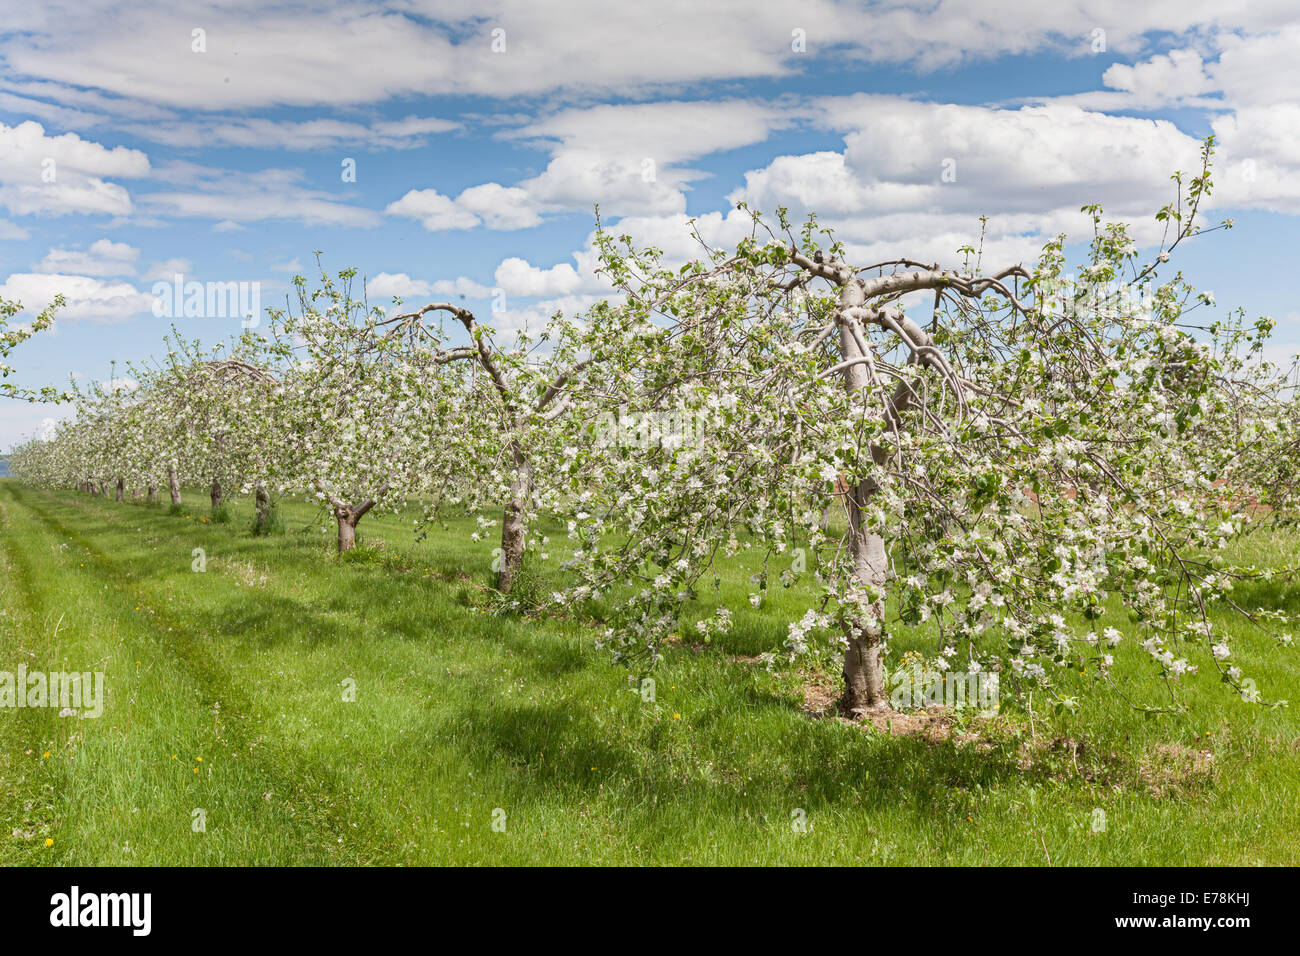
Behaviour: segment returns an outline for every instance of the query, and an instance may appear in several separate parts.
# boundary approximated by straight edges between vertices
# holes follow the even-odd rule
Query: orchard
[[[165,488],[174,513],[184,509],[181,488],[205,490],[216,522],[232,492],[256,496],[255,534],[267,531],[278,498],[315,501],[335,524],[338,553],[353,550],[366,515],[415,507],[417,537],[449,511],[473,516],[475,540],[500,535],[492,566],[498,612],[519,617],[592,616],[598,646],[639,675],[651,674],[668,641],[710,643],[728,632],[740,608],[722,597],[717,561],[745,554],[761,566],[744,598],[753,609],[799,581],[812,584],[806,603],[788,616],[784,646],[761,655],[767,666],[806,666],[842,674],[838,711],[850,719],[891,711],[891,676],[906,673],[892,646],[906,635],[933,671],[963,675],[988,698],[1010,703],[1052,695],[1063,673],[1088,676],[1079,686],[1149,712],[1178,711],[1184,675],[1213,672],[1227,693],[1267,705],[1269,674],[1246,672],[1213,610],[1239,616],[1270,640],[1282,640],[1291,619],[1238,604],[1233,588],[1262,574],[1224,559],[1229,543],[1294,515],[1295,412],[1286,374],[1260,359],[1270,322],[1198,321],[1209,300],[1170,269],[1176,247],[1201,233],[1199,206],[1211,190],[1209,142],[1199,171],[1158,215],[1166,237],[1144,260],[1125,226],[1086,206],[1095,227],[1075,280],[1060,236],[1034,262],[985,264],[982,248],[966,247],[956,263],[855,262],[814,217],[800,224],[751,212],[752,232],[732,249],[701,247],[695,260],[679,264],[602,229],[597,240],[611,295],[581,315],[555,314],[542,331],[507,342],[484,318],[450,302],[370,304],[355,271],[296,278],[297,303],[269,311],[269,327],[211,347],[172,335],[162,360],[130,366],[137,388],[46,389],[31,400],[72,399],[76,414],[51,437],[19,448],[11,467],[24,484],[155,502]],[[56,305],[32,329],[5,332],[4,355],[51,322]],[[533,530],[541,516],[567,528],[566,548]],[[1160,694],[1128,690],[1138,669],[1159,676]]]

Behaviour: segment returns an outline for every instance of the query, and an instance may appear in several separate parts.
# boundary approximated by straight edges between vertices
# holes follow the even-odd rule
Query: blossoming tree
[[[11,325],[9,321],[22,312],[22,303],[0,297],[0,396],[31,401],[57,401],[61,396],[58,390],[50,386],[37,390],[19,387],[5,380],[16,370],[6,362],[10,354],[23,342],[53,325],[58,310],[64,306],[66,300],[59,294],[27,325]]]
[[[692,423],[667,440],[629,449],[610,437],[584,443],[574,430],[583,485],[574,530],[578,583],[557,600],[631,589],[605,636],[622,658],[652,661],[718,554],[757,549],[769,562],[806,542],[822,600],[790,628],[790,648],[802,652],[821,634],[842,648],[845,712],[859,715],[888,707],[884,662],[890,628],[929,628],[941,668],[960,668],[1019,690],[1050,682],[1058,668],[1084,669],[1111,684],[1121,616],[1137,625],[1141,647],[1170,681],[1208,661],[1234,687],[1242,680],[1225,639],[1213,632],[1207,608],[1228,589],[1213,556],[1241,526],[1240,498],[1215,491],[1226,481],[1246,483],[1238,442],[1184,442],[1183,436],[1225,419],[1235,407],[1219,352],[1188,329],[1189,289],[1180,276],[1149,287],[1173,247],[1197,232],[1196,210],[1211,186],[1207,165],[1158,217],[1171,228],[1152,262],[1143,266],[1123,224],[1103,225],[1099,207],[1079,288],[1068,287],[1063,236],[1047,244],[1036,266],[983,271],[978,248],[956,270],[907,259],[858,265],[811,219],[796,236],[782,211],[776,231],[755,214],[752,234],[733,251],[713,250],[678,270],[662,267],[658,253],[602,236],[603,266],[625,292],[626,304],[594,326],[605,361],[601,405],[636,419]],[[843,532],[827,530],[813,501],[832,493],[843,509]],[[729,627],[729,608],[697,624],[704,635]],[[927,295],[922,316],[903,300]],[[791,584],[797,560],[780,577]]]
[[[503,504],[500,554],[496,558],[496,587],[505,594],[511,591],[531,543],[527,532],[532,516],[542,509],[561,509],[568,506],[566,431],[554,424],[576,412],[583,383],[592,373],[601,374],[600,365],[588,348],[592,343],[587,324],[556,314],[537,341],[519,332],[511,349],[497,345],[494,329],[480,322],[472,312],[451,303],[436,302],[384,321],[394,332],[423,345],[429,366],[447,371],[464,361],[472,369],[460,389],[451,391],[459,400],[440,399],[436,407],[457,410],[440,424],[440,432],[456,441],[456,460],[464,478],[458,498],[476,512]],[[435,330],[429,320],[433,314],[449,314],[467,333],[470,345],[449,348],[441,328]],[[446,441],[430,436],[429,452]],[[490,520],[480,517],[480,530],[490,526]]]

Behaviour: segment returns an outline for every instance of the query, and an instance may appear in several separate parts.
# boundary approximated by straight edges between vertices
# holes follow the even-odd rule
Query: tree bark
[[[527,508],[533,491],[532,472],[532,462],[519,445],[515,444],[513,448],[515,465],[515,472],[512,479],[510,499],[505,507],[502,529],[500,563],[497,574],[497,589],[503,593],[510,593],[521,567],[526,546],[527,520]]]
[[[379,488],[374,497],[366,500],[358,506],[351,506],[336,496],[326,493],[323,481],[316,479],[316,486],[326,497],[332,508],[338,524],[338,552],[341,554],[355,547],[355,529],[361,518],[373,508],[379,499],[388,492],[390,486],[387,481]]]
[[[156,504],[158,499],[158,486],[156,482],[150,481],[147,486],[147,499],[149,504]]]
[[[335,515],[338,526],[338,539],[337,546],[339,555],[355,547],[355,528],[361,516],[349,508],[335,508]]]
[[[219,480],[214,478],[211,485],[210,492],[211,507],[215,511],[220,508],[223,501],[223,491]]]
[[[866,618],[854,621],[851,630],[860,630],[859,634],[848,633],[843,672],[845,682],[845,710],[854,715],[886,708],[887,704],[881,649],[884,619],[884,599],[877,599],[869,604]],[[864,484],[859,484],[850,503],[850,543],[856,584],[875,588],[877,593],[883,595],[887,578],[888,558],[883,537],[865,530],[862,525],[863,504],[874,488],[864,494]]]
[[[124,499],[124,493],[125,489],[124,478],[119,477],[116,482],[115,491],[115,498],[117,502],[122,502]]]
[[[845,684],[844,710],[854,716],[885,709],[887,704],[881,649],[884,627],[884,599],[876,599],[868,604],[865,617],[850,621],[847,628],[843,673]],[[884,538],[865,528],[864,510],[877,489],[875,482],[865,479],[850,488],[847,497],[853,585],[882,595],[887,580],[888,556]],[[856,320],[844,314],[846,310],[861,306],[864,300],[863,290],[855,279],[851,278],[841,287],[839,324],[842,361],[866,357],[860,342],[867,341]],[[856,363],[844,369],[846,390],[851,395],[871,385],[870,373],[866,364]],[[872,448],[873,459],[878,457],[879,449]]]
[[[264,481],[260,481],[256,483],[255,494],[255,506],[256,510],[255,527],[255,532],[261,532],[264,528],[269,519],[270,507],[270,499],[269,492]]]
[[[179,478],[175,467],[169,467],[168,474],[169,488],[172,505],[179,505],[182,503]]]

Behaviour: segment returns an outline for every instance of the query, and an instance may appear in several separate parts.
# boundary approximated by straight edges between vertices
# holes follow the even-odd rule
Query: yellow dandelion
[[[48,759],[51,755],[49,751],[45,751],[43,755],[43,759]]]
[[[678,713],[674,713],[673,715],[673,719],[680,719],[680,714]]]
[[[52,847],[55,841],[51,838],[47,838],[45,841],[45,847]]]

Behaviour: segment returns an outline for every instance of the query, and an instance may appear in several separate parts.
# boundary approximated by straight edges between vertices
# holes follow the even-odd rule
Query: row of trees
[[[890,629],[917,628],[931,639],[940,667],[996,675],[1016,688],[1049,684],[1058,668],[1086,669],[1113,687],[1119,615],[1136,624],[1144,655],[1171,682],[1207,664],[1240,690],[1244,678],[1210,615],[1241,575],[1218,557],[1226,541],[1263,517],[1292,514],[1295,431],[1286,377],[1259,359],[1272,323],[1196,319],[1214,304],[1177,275],[1160,280],[1173,249],[1199,231],[1197,212],[1210,187],[1208,142],[1202,169],[1158,215],[1167,235],[1146,264],[1122,224],[1106,224],[1095,206],[1088,261],[1069,283],[1063,236],[1047,244],[1037,264],[985,269],[980,248],[966,248],[958,270],[906,259],[853,264],[827,229],[752,214],[753,231],[732,250],[709,249],[684,266],[598,230],[603,273],[618,292],[580,316],[555,316],[535,339],[522,334],[508,346],[470,310],[442,301],[411,310],[370,306],[352,271],[297,283],[296,305],[271,312],[270,332],[210,348],[173,337],[164,361],[131,368],[137,390],[79,389],[75,417],[50,439],[20,448],[12,468],[24,481],[103,492],[168,487],[176,504],[182,483],[207,485],[216,508],[229,488],[255,494],[261,517],[274,493],[314,495],[334,514],[340,552],[354,546],[356,525],[373,510],[417,500],[478,514],[478,535],[500,521],[499,591],[510,592],[534,542],[528,526],[540,511],[565,517],[575,550],[546,605],[559,609],[600,597],[610,607],[603,643],[628,663],[651,665],[692,597],[718,592],[717,611],[694,625],[706,638],[731,626],[715,567],[720,555],[762,555],[754,603],[807,568],[820,596],[788,630],[792,652],[831,647],[843,653],[844,710],[858,714],[886,707],[885,666]],[[829,503],[845,520],[827,521]]]

